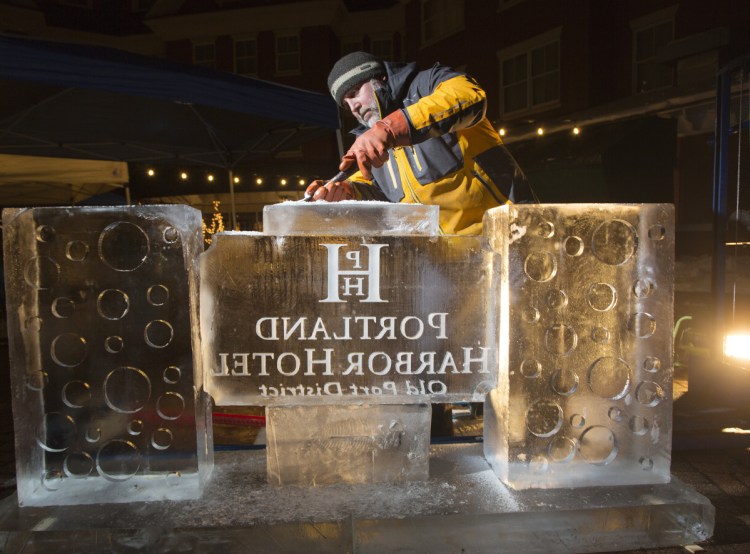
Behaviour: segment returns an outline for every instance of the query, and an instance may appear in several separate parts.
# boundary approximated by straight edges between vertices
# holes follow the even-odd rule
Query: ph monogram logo
[[[363,251],[359,250],[349,250],[344,252],[344,258],[351,262],[351,269],[341,269],[339,263],[341,249],[346,244],[321,244],[328,250],[328,260],[327,269],[328,273],[327,290],[328,297],[319,301],[328,303],[337,302],[347,302],[339,297],[340,288],[343,288],[342,296],[352,296],[359,297],[360,302],[389,302],[380,298],[380,252],[388,244],[363,244],[367,251],[368,265],[363,267],[362,255]]]

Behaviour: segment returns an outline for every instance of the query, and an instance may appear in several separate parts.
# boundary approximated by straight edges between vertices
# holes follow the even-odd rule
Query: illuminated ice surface
[[[439,208],[435,206],[368,201],[347,201],[334,203],[324,202],[307,202],[299,201],[275,204],[264,207],[263,216],[263,232],[269,235],[371,235],[390,236],[421,235],[436,236],[439,232]]]
[[[379,403],[303,406],[270,406],[266,408],[268,482],[281,485],[315,485],[339,483],[369,483],[426,480],[429,474],[429,455],[431,408],[428,397],[421,403]]]
[[[496,288],[490,285],[499,275],[499,261],[484,237],[266,236],[234,233],[215,235],[212,245],[200,258],[200,306],[203,356],[207,388],[217,405],[270,405],[280,403],[335,403],[346,397],[385,397],[430,395],[432,402],[481,401],[497,382],[496,341]]]
[[[492,209],[485,216],[484,227],[495,251],[504,259],[501,296],[508,299],[501,314],[499,385],[487,399],[485,413],[485,454],[501,479],[515,488],[664,483],[670,480],[672,404],[672,346],[674,237],[673,206],[664,204],[625,205],[583,204],[575,205],[514,205]]]
[[[29,506],[191,498],[198,496],[213,464],[209,399],[202,390],[199,360],[192,357],[193,342],[198,340],[196,311],[189,298],[196,297],[195,259],[202,250],[200,212],[183,206],[44,208],[3,210],[5,272],[19,504]]]
[[[81,506],[73,510],[60,507],[19,509],[13,496],[0,500],[0,541],[8,552],[97,552],[103,550],[118,552],[215,552],[244,554],[248,552],[379,553],[389,552],[472,553],[514,552],[555,554],[625,550],[690,544],[710,538],[714,527],[714,510],[707,499],[676,479],[667,484],[522,491],[509,490],[497,478],[483,458],[480,444],[430,446],[431,466],[429,480],[401,483],[280,487],[266,483],[266,455],[260,451],[217,452],[215,471],[200,500]]]

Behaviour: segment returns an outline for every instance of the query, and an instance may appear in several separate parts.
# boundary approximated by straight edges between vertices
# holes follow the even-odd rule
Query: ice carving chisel
[[[342,171],[339,171],[336,175],[326,182],[323,186],[325,186],[333,182],[338,182],[346,179],[352,175],[357,169],[357,165],[353,163],[350,167]],[[314,200],[312,195],[305,194],[303,200],[307,202]]]

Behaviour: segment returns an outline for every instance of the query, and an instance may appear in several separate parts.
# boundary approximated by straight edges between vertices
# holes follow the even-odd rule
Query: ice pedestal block
[[[4,256],[19,505],[28,506],[197,498],[213,464],[210,400],[202,390],[200,360],[192,355],[194,345],[198,352],[196,259],[202,249],[200,212],[184,206],[154,206],[146,207],[39,208],[3,210]]]
[[[263,232],[268,235],[369,235],[390,236],[419,235],[436,236],[439,232],[439,208],[435,206],[366,201],[345,201],[336,203],[320,202],[288,202],[265,206],[263,213]]]
[[[484,231],[503,260],[501,296],[506,299],[501,310],[498,387],[487,398],[485,414],[485,455],[501,479],[516,489],[555,487],[664,483],[670,480],[672,409],[672,354],[674,217],[672,204],[507,205],[485,213]]]
[[[282,485],[317,485],[339,483],[371,483],[427,480],[429,476],[429,457],[431,406],[429,398],[423,397],[421,403],[393,404],[384,399],[383,403],[347,403],[336,405],[292,406],[270,406],[266,408],[268,483]]]
[[[482,237],[269,236],[233,233],[215,235],[211,247],[200,257],[202,346],[207,389],[218,405],[269,405],[279,403],[335,403],[346,397],[388,397],[430,395],[432,402],[481,401],[497,382],[496,288],[491,285],[499,274],[499,262]]]

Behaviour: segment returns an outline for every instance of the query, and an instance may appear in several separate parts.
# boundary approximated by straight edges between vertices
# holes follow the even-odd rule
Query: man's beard
[[[373,88],[373,99],[370,105],[366,106],[366,110],[360,110],[366,112],[367,119],[365,119],[358,113],[354,115],[359,123],[371,129],[377,121],[381,119],[379,104],[375,96],[378,91],[384,88],[384,85],[381,80],[371,79],[370,82]]]

